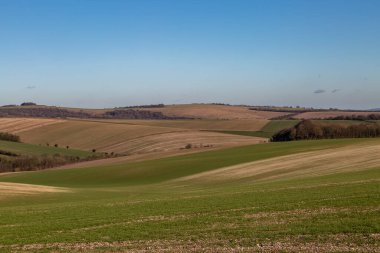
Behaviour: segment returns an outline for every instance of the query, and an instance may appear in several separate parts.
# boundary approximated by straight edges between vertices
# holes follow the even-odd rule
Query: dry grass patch
[[[45,193],[54,193],[69,192],[70,190],[63,188],[47,186],[39,185],[26,184],[16,183],[12,183],[0,182],[0,199],[3,198],[10,196],[21,195],[29,195]]]

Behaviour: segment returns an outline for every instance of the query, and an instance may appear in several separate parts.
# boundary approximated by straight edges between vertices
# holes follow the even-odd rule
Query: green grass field
[[[93,155],[93,153],[91,152],[73,149],[69,148],[70,149],[55,147],[29,144],[25,143],[12,142],[0,140],[0,150],[8,151],[21,155],[32,155],[30,156],[37,155],[50,155],[59,154],[69,156],[77,156],[82,158],[87,157]]]
[[[274,143],[235,148],[141,162],[131,162],[120,165],[81,169],[56,170],[0,175],[0,182],[9,182],[63,187],[67,192],[24,194],[0,191],[0,252],[122,252],[253,252],[378,252],[380,248],[380,165],[356,171],[335,172],[331,174],[308,174],[297,178],[281,177],[276,179],[235,181],[210,184],[192,184],[174,180],[187,176],[218,169],[222,167],[266,159],[312,152],[368,147],[380,145],[380,139],[303,141],[286,143]]]

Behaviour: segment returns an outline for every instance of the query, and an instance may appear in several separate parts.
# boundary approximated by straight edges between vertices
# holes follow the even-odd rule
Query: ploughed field
[[[380,139],[343,139],[338,140],[302,141],[251,145],[143,161],[126,161],[121,164],[83,168],[61,169],[0,175],[0,252],[213,252],[380,252],[380,246]]]
[[[53,145],[57,144],[60,148],[68,146],[75,149],[85,150],[90,151],[94,149],[100,152],[112,152],[123,155],[169,153],[174,154],[186,151],[199,151],[260,143],[266,140],[262,138],[255,138],[244,136],[237,136],[229,134],[202,131],[196,128],[195,129],[177,126],[169,121],[168,126],[156,126],[145,123],[136,124],[128,121],[96,120],[77,120],[71,119],[61,120],[22,118],[0,118],[0,125],[1,131],[15,133],[20,136],[23,142],[41,145]],[[214,122],[204,123],[201,120],[199,124],[205,126],[219,124]],[[264,123],[258,123],[254,127],[258,130]],[[230,122],[220,124],[229,126],[237,123]],[[191,122],[187,124],[195,124]]]

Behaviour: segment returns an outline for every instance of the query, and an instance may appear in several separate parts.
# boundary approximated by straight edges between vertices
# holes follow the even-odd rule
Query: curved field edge
[[[345,147],[299,153],[239,164],[200,173],[173,180],[173,182],[188,184],[196,184],[201,183],[205,184],[216,183],[230,183],[236,181],[255,182],[263,180],[275,180],[287,178],[296,178],[308,176],[313,176],[331,174],[339,172],[362,170],[376,167],[380,165],[380,143],[375,144],[359,145],[353,145]]]
[[[302,141],[283,143],[272,143],[232,148],[216,151],[212,151],[200,153],[153,160],[137,162],[128,162],[124,164],[109,166],[103,166],[91,168],[52,170],[4,175],[0,177],[0,181],[5,182],[13,182],[65,187],[87,188],[96,187],[109,187],[113,186],[117,187],[155,184],[179,178],[238,164],[256,161],[303,152],[330,149],[352,145],[361,145],[378,144],[380,139],[344,139],[338,140]]]
[[[262,126],[262,128],[255,131],[233,130],[217,130],[216,132],[224,133],[229,134],[233,134],[247,136],[259,137],[266,138],[270,138],[276,133],[281,130],[295,126],[296,124],[300,122],[300,120],[271,120],[266,123],[266,124]]]

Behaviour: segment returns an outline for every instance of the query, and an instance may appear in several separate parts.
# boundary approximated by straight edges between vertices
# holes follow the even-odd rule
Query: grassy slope
[[[76,187],[95,187],[118,186],[126,186],[157,183],[176,178],[219,168],[247,162],[306,151],[338,147],[348,145],[355,143],[373,141],[365,139],[359,141],[355,140],[346,139],[344,140],[303,141],[287,143],[274,143],[232,148],[218,151],[214,151],[147,161],[126,163],[126,164],[110,166],[81,169],[73,169],[41,171],[30,173],[12,174],[0,177],[0,181],[9,182],[39,184],[53,186]]]
[[[159,183],[165,180],[233,164],[305,151],[371,143],[379,143],[378,139],[311,141],[267,144],[143,162],[110,167],[22,173],[0,177],[0,181],[21,182],[73,187],[73,193],[23,196],[1,200],[0,217],[0,233],[1,251],[19,250],[15,244],[49,243],[41,246],[33,245],[28,248],[27,252],[40,252],[42,247],[59,252],[102,251],[111,249],[118,252],[129,249],[146,249],[149,245],[151,252],[166,248],[173,252],[210,250],[230,252],[238,246],[245,247],[247,251],[278,251],[273,242],[284,251],[300,251],[303,246],[305,252],[312,248],[316,251],[347,251],[345,246],[350,244],[351,250],[359,251],[366,245],[368,253],[380,250],[380,219],[378,214],[380,199],[379,195],[380,168],[357,172],[338,173],[333,175],[309,177],[271,182],[254,182],[241,184],[206,186],[177,185],[171,186]],[[109,246],[105,242],[113,242]]]
[[[0,150],[10,151],[11,152],[22,155],[44,155],[44,154],[48,155],[59,154],[63,155],[72,156],[87,157],[93,155],[93,154],[94,153],[85,151],[72,149],[60,148],[50,147],[46,146],[42,146],[30,144],[13,142],[5,141],[0,140]]]

